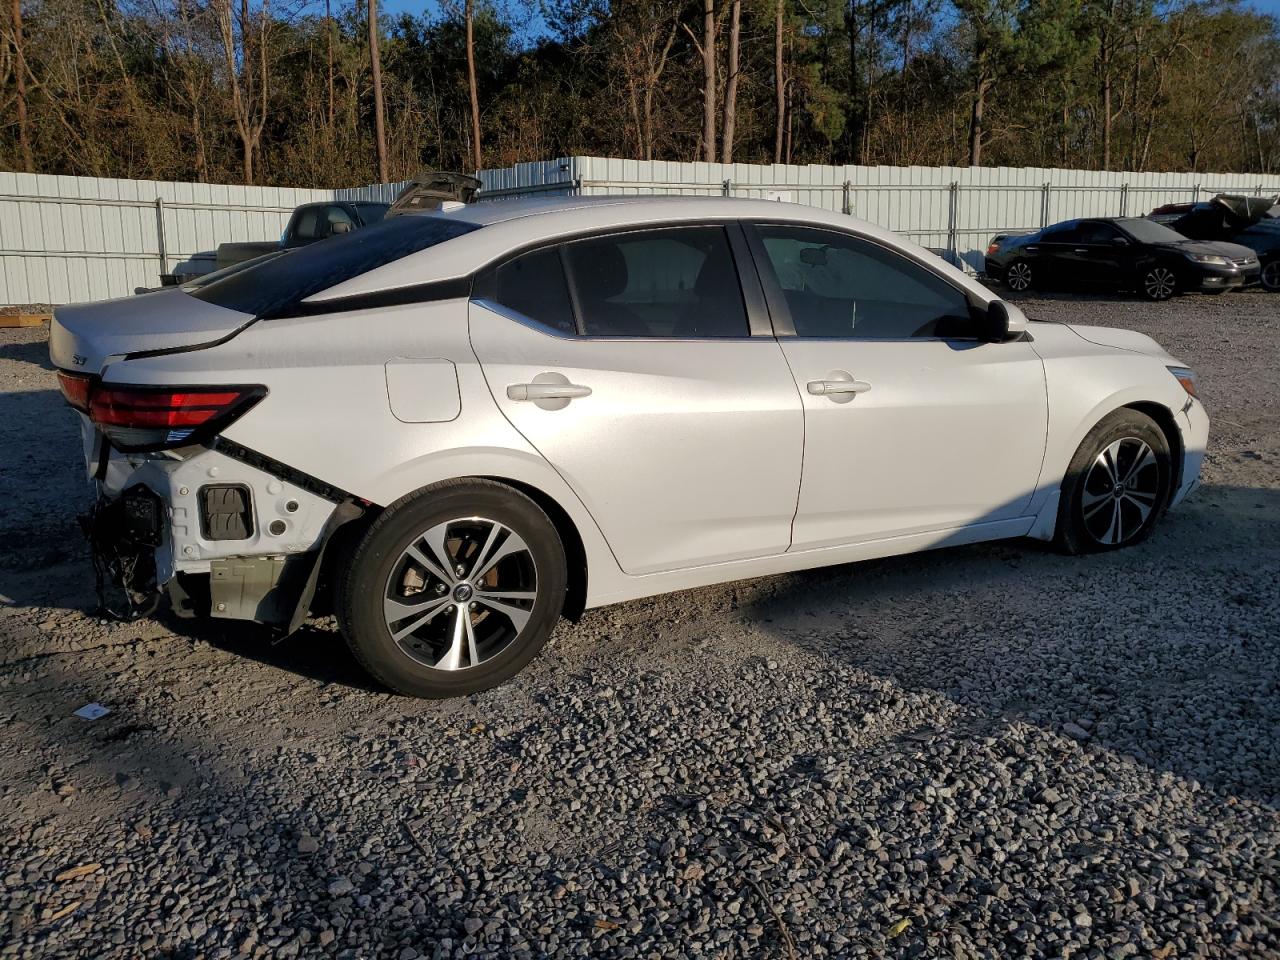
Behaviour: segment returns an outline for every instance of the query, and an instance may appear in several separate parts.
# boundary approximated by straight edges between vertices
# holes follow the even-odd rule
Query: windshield
[[[1116,220],[1120,227],[1136,240],[1142,243],[1172,243],[1183,242],[1188,238],[1164,225],[1142,218]]]
[[[184,289],[193,297],[222,307],[264,318],[291,314],[308,297],[401,258],[478,229],[477,225],[441,217],[425,216],[406,216],[385,220],[349,234],[335,236],[289,252],[285,255],[269,255],[239,269],[227,270],[211,282],[187,285]]]

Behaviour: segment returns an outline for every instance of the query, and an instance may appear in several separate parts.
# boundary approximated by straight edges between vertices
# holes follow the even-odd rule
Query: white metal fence
[[[1035,229],[1048,223],[1079,216],[1140,215],[1163,203],[1193,200],[1220,192],[1280,194],[1280,180],[1252,175],[1132,173],[1024,168],[880,167],[719,164],[570,157],[481,172],[488,198],[544,194],[670,194],[747,196],[790,201],[845,212],[896,231],[930,247],[950,249],[976,267],[991,234]],[[157,285],[159,276],[180,260],[228,241],[263,241],[278,237],[295,205],[326,199],[394,199],[398,183],[334,190],[317,190],[120,180],[0,173],[0,303],[59,303],[128,295],[136,288]]]
[[[1280,195],[1280,179],[1248,174],[1133,173],[1033,168],[890,167],[721,164],[575,157],[543,164],[486,172],[486,196],[506,196],[540,192],[575,194],[666,194],[743,196],[795,202],[843,212],[898,232],[926,246],[949,250],[980,268],[983,252],[992,234],[1033,230],[1057,221],[1088,216],[1140,216],[1165,203],[1193,201],[1223,192]]]

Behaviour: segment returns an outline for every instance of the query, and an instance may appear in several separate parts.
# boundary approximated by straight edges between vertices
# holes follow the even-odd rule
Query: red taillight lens
[[[169,387],[105,384],[92,378],[59,373],[63,392],[71,404],[88,413],[90,419],[119,449],[127,451],[157,450],[197,442],[218,432],[256,403],[266,392],[262,386]]]
[[[61,391],[69,404],[76,409],[87,413],[89,409],[89,397],[93,379],[89,376],[58,371],[57,375]]]
[[[995,254],[999,248],[999,241],[993,241],[988,247],[986,251],[986,255],[990,256]]]
[[[133,387],[102,386],[92,392],[89,411],[91,420],[101,427],[197,427],[226,414],[248,395],[240,390],[197,391],[193,390],[168,390],[156,391]]]

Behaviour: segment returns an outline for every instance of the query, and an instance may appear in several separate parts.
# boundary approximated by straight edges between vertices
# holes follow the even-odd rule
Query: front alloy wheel
[[[1111,550],[1136,544],[1149,535],[1165,509],[1172,491],[1173,472],[1169,443],[1160,426],[1149,416],[1132,408],[1121,408],[1100,421],[1083,440],[1072,459],[1062,484],[1055,541],[1065,552],[1074,554]]]
[[[1124,437],[1110,444],[1098,454],[1085,477],[1082,501],[1082,513],[1085,529],[1097,543],[1107,546],[1118,546],[1124,544],[1141,530],[1157,506],[1161,489],[1161,475],[1155,454],[1146,442],[1136,437]]]
[[[1016,292],[1024,292],[1032,286],[1033,276],[1031,265],[1027,261],[1017,260],[1006,269],[1005,282],[1010,289]]]
[[[1164,266],[1156,266],[1149,270],[1143,278],[1142,284],[1143,292],[1148,299],[1154,301],[1163,301],[1169,299],[1176,292],[1177,286],[1176,277],[1172,270]]]
[[[555,525],[532,499],[512,488],[486,479],[447,481],[425,488],[382,512],[355,549],[340,584],[337,607],[342,630],[355,657],[376,680],[395,691],[412,696],[440,698],[470,694],[506,682],[532,660],[546,642],[563,608],[568,575],[564,549]]]

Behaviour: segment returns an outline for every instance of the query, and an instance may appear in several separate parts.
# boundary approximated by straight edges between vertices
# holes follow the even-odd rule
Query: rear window
[[[192,297],[223,307],[263,318],[269,318],[292,314],[306,298],[396,260],[479,229],[477,225],[441,217],[405,216],[388,219],[360,230],[295,249],[236,272],[189,292]]]
[[[388,209],[389,205],[384,203],[368,203],[356,202],[354,206],[361,218],[363,224],[368,225],[380,221],[385,215]]]

